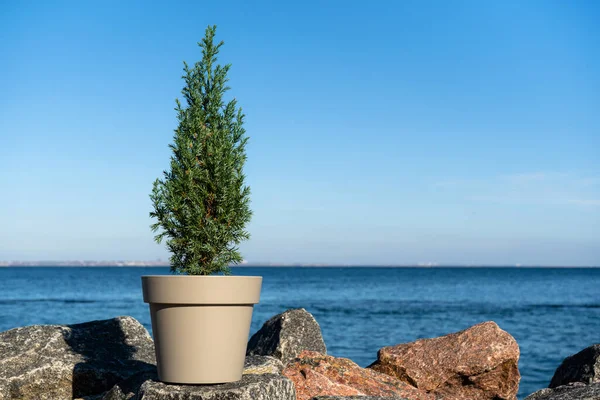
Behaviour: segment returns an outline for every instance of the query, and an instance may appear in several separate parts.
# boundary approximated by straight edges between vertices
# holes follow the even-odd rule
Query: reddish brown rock
[[[486,322],[474,326],[463,331],[432,339],[423,339],[410,343],[382,348],[378,353],[378,360],[368,368],[394,377],[424,391],[429,392],[448,400],[516,400],[520,376],[518,369],[518,361],[520,353],[518,345],[512,336],[498,327],[495,322]]]
[[[361,395],[389,397],[399,397],[411,400],[434,400],[435,397],[417,389],[397,379],[370,369],[362,368],[350,360],[342,358],[337,358],[310,351],[303,351],[298,358],[289,364],[283,372],[295,384],[297,400],[309,400],[316,396],[334,395],[345,396]]]

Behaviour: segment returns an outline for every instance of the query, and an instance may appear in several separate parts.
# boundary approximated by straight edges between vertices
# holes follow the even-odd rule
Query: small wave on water
[[[580,308],[587,309],[585,308],[594,309],[600,309],[600,303],[593,303],[589,304],[534,304],[529,307],[538,308],[563,309],[569,309],[573,308],[574,309]]]
[[[325,304],[319,303],[312,304],[310,308],[313,312],[327,314],[336,314],[344,316],[352,316],[361,313],[367,313],[373,316],[400,316],[417,313],[426,313],[430,314],[434,313],[463,312],[473,314],[479,314],[512,315],[516,313],[527,312],[545,312],[549,310],[590,309],[600,309],[600,303],[568,304],[543,303],[537,304],[508,305],[486,302],[481,303],[475,302],[442,302],[397,301],[378,304],[371,302],[369,304],[346,302],[342,305],[333,304],[329,302]]]
[[[38,298],[30,299],[24,298],[26,299],[0,299],[0,305],[16,305],[24,303],[53,303],[76,304],[91,304],[95,303],[102,302],[101,300],[83,299],[70,299],[48,298]]]

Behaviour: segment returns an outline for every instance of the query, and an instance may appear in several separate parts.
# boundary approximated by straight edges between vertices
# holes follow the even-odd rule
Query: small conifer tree
[[[231,65],[217,65],[217,56],[223,43],[214,44],[216,26],[209,26],[202,41],[198,43],[202,50],[202,59],[191,67],[184,62],[184,86],[182,93],[185,103],[176,100],[176,109],[179,123],[174,135],[174,143],[168,145],[172,151],[170,170],[164,172],[163,179],[155,180],[151,196],[154,209],[149,215],[157,221],[151,225],[153,232],[159,232],[154,239],[159,243],[167,237],[166,246],[171,253],[170,262],[172,272],[194,275],[206,275],[218,273],[230,274],[228,265],[241,263],[242,258],[237,245],[250,237],[245,228],[252,215],[249,205],[250,188],[244,184],[243,166],[246,160],[245,148],[248,139],[243,126],[244,116],[235,99],[225,103],[223,96],[229,90],[227,74]]]

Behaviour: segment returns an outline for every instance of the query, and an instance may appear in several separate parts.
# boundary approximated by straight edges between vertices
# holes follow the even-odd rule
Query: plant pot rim
[[[142,277],[143,298],[145,303],[192,305],[253,305],[259,302],[262,283],[262,277],[258,276],[195,276],[179,275],[175,276],[165,275],[148,275]]]

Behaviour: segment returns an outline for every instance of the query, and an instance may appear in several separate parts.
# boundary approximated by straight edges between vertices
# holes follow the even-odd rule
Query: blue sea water
[[[483,321],[493,320],[516,338],[521,350],[520,369],[522,376],[519,398],[548,385],[555,369],[565,357],[595,343],[600,343],[600,269],[493,268],[262,268],[234,268],[234,275],[263,275],[263,287],[260,304],[255,307],[251,332],[255,332],[268,318],[289,308],[303,307],[312,313],[320,324],[330,354],[350,358],[362,366],[370,365],[380,347],[454,332]],[[130,315],[139,320],[150,330],[150,321],[147,305],[142,302],[141,275],[168,274],[168,268],[77,268],[27,267],[23,268],[0,268],[0,331],[31,324],[65,324]]]

